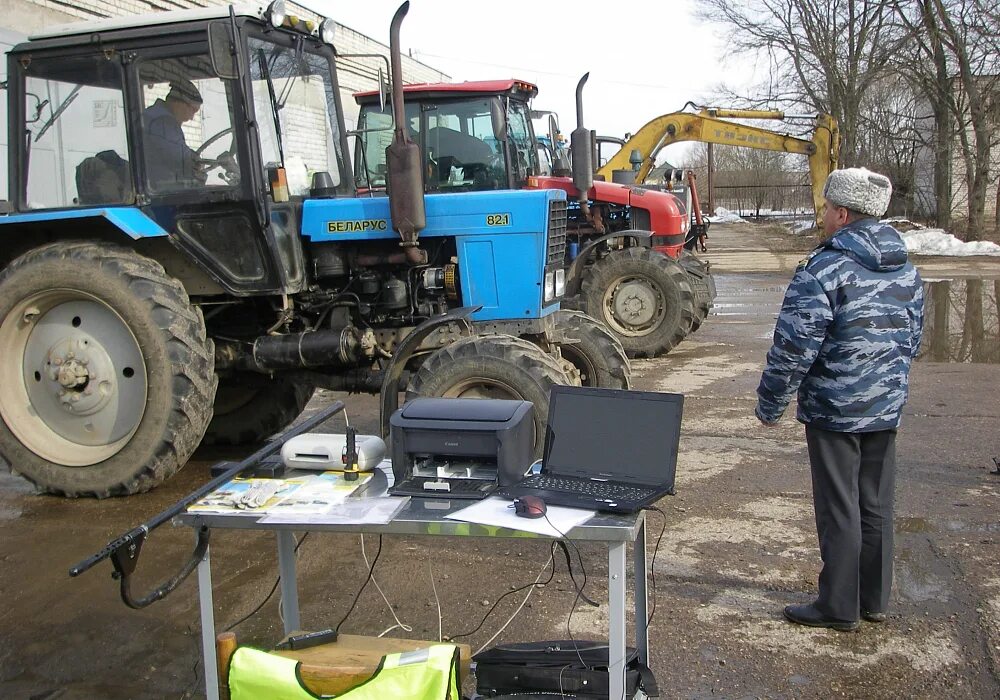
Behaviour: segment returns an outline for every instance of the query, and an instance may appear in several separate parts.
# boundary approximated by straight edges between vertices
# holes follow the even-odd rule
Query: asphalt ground
[[[895,582],[888,622],[845,633],[794,626],[782,620],[781,607],[814,598],[819,564],[803,429],[789,416],[774,430],[763,429],[753,416],[754,394],[785,285],[811,243],[764,227],[713,226],[709,243],[719,291],[716,308],[701,330],[664,358],[634,362],[634,388],[681,392],[686,396],[677,496],[660,501],[667,520],[653,563],[656,612],[650,628],[651,663],[664,697],[707,698],[981,698],[1000,697],[1000,481],[991,458],[1000,456],[1000,367],[996,362],[999,259],[917,259],[926,278],[950,281],[938,294],[938,358],[976,357],[982,362],[917,362],[911,375],[911,395],[898,439]],[[212,462],[242,454],[203,451],[176,476],[149,494],[105,501],[67,500],[35,494],[23,480],[0,472],[0,698],[189,698],[203,695],[196,581],[193,576],[170,597],[138,612],[122,605],[107,563],[73,580],[67,568],[126,530],[157,513],[208,479]],[[502,594],[536,579],[549,560],[548,544],[529,541],[386,537],[375,577],[408,632],[393,630],[390,635],[429,639],[471,631]],[[314,630],[335,625],[347,611],[367,572],[357,535],[312,535],[298,552],[302,620]],[[237,622],[263,602],[277,579],[273,536],[217,531],[212,543],[216,614],[220,630]],[[563,560],[557,562],[552,582],[536,591],[495,642],[603,636],[608,607],[579,606]],[[177,570],[194,544],[188,528],[164,526],[155,532],[144,548],[134,586],[140,593]],[[375,587],[369,586],[342,631],[377,635],[396,623]],[[236,628],[240,641],[268,647],[282,636],[276,595]],[[319,392],[306,412],[314,411],[333,398],[345,398],[353,424],[364,432],[377,429],[375,398]],[[607,592],[607,559],[601,546],[581,545],[591,597],[600,602]],[[489,641],[520,604],[522,593],[504,599],[479,631],[462,639],[477,649]],[[984,328],[963,318],[975,295],[982,299]],[[654,554],[661,519],[650,514],[649,558]],[[364,543],[370,561],[379,543],[369,536]]]

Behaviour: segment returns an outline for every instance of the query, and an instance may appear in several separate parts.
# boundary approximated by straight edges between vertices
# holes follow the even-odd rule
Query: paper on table
[[[524,518],[516,515],[510,501],[494,497],[490,497],[445,517],[451,519],[480,524],[496,526],[525,531],[553,537],[561,537],[572,529],[593,517],[597,511],[548,505],[545,517],[534,519]]]
[[[311,474],[283,479],[261,479],[236,477],[188,508],[188,512],[233,514],[252,516],[280,512],[303,514],[323,512],[344,501],[363,484],[371,478],[371,474],[362,474],[357,481],[346,481],[342,474],[330,471],[319,474]],[[233,502],[233,497],[246,492],[256,484],[276,484],[280,486],[279,490],[261,506],[254,508],[239,508]]]
[[[321,513],[278,513],[265,516],[258,521],[261,524],[300,524],[304,525],[333,524],[339,525],[358,524],[388,524],[408,502],[410,497],[376,497],[350,499]]]

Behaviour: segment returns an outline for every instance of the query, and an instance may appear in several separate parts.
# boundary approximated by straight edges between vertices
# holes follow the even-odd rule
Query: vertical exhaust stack
[[[578,200],[583,214],[587,220],[592,222],[589,204],[588,193],[593,185],[594,161],[594,140],[591,132],[585,128],[583,121],[583,104],[582,91],[589,77],[589,72],[584,74],[578,83],[576,91],[577,128],[571,134],[571,163],[573,183],[578,192]]]
[[[418,239],[419,232],[426,227],[426,218],[421,157],[419,146],[410,139],[406,119],[403,94],[402,64],[399,37],[400,26],[409,8],[408,0],[398,8],[392,20],[390,30],[390,52],[392,75],[392,102],[395,126],[393,141],[386,150],[387,162],[388,193],[393,227],[400,236],[407,260],[412,265],[427,264],[427,252],[419,248]]]

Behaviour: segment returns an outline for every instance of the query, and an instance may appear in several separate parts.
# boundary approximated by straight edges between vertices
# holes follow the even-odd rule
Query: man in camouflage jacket
[[[785,607],[785,616],[795,623],[845,630],[857,629],[860,617],[873,622],[884,621],[892,579],[895,436],[907,394],[908,371],[920,345],[923,310],[922,282],[896,229],[878,221],[888,206],[892,186],[886,177],[861,168],[834,171],[825,183],[824,241],[799,266],[787,290],[758,390],[757,418],[768,427],[776,424],[797,390],[797,419],[805,425],[811,466],[815,513],[823,566],[819,579],[819,594],[814,604]]]

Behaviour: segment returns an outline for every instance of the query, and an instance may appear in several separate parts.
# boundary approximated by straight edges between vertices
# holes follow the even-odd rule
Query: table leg
[[[283,530],[277,530],[279,572],[281,592],[281,601],[284,623],[284,631],[286,635],[292,632],[301,630],[297,589],[297,577],[295,553],[295,537],[293,531]]]
[[[626,651],[626,542],[617,542],[609,545],[609,694],[610,700],[621,700],[625,697],[624,678]]]
[[[215,628],[213,595],[209,549],[206,549],[205,554],[197,568],[202,640],[203,661],[205,672],[206,694],[207,700],[219,700],[219,681],[215,642]]]
[[[647,622],[648,616],[647,564],[646,557],[646,525],[644,517],[636,540],[633,546],[633,578],[635,605],[634,617],[636,640],[636,646],[640,662],[649,665],[649,646]]]

